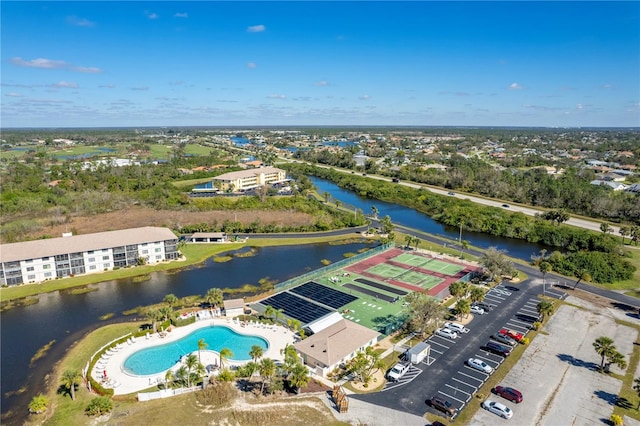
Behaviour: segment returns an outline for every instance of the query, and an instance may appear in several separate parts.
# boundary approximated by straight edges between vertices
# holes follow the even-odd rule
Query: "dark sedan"
[[[515,403],[519,403],[523,401],[523,396],[521,392],[515,389],[510,387],[496,386],[493,390],[494,393],[506,399]]]

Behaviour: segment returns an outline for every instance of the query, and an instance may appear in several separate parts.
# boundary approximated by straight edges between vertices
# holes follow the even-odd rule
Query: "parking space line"
[[[485,350],[481,350],[484,356],[485,357],[479,356],[477,357],[480,358],[488,360],[494,362],[500,363],[504,358],[498,355],[497,355]]]
[[[440,355],[441,355],[445,352],[442,352],[438,351],[434,349],[432,348],[434,347],[430,348],[430,352],[435,352]]]
[[[436,338],[441,339],[446,342],[454,344],[456,343],[455,340],[450,339],[439,336],[434,334],[432,337],[432,339]]]
[[[438,393],[439,393],[457,401],[463,404],[463,407],[465,403],[466,405],[466,401],[463,401],[453,396],[439,390],[438,389]]]
[[[457,391],[458,392],[464,393],[466,395],[470,396],[473,394],[465,392],[459,389],[452,386],[447,383],[447,384],[444,385],[446,386]]]
[[[518,324],[523,324],[519,326],[525,328],[528,330],[529,330],[529,326],[530,324],[526,322],[511,318],[510,322],[512,321]]]
[[[450,347],[438,342],[433,340],[434,339],[429,339],[429,343],[431,344],[435,344],[439,346],[443,347],[447,349],[451,348]]]
[[[489,292],[485,294],[485,298],[489,296],[490,297],[492,297],[498,299],[502,301],[506,299],[507,298],[498,294],[500,293],[497,293]]]
[[[483,383],[486,378],[484,379],[480,379],[470,375],[463,373],[462,371],[458,371],[458,373],[464,376],[480,382]],[[479,372],[477,373],[483,374],[488,376],[487,373],[482,372],[478,370],[472,369],[472,371]]]
[[[454,377],[452,377],[452,381],[453,380],[457,382],[462,384],[463,385],[474,389],[474,391],[478,389],[478,386],[475,386],[458,379]]]
[[[536,316],[538,315],[538,311],[533,309],[523,308],[517,313],[522,313]]]
[[[489,358],[481,356],[482,355],[476,355],[476,357],[486,361],[486,362],[497,363],[497,365],[501,365],[500,364],[497,360],[493,360]]]

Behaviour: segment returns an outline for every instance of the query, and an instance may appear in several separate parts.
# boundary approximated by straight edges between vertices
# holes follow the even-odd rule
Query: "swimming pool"
[[[177,341],[140,350],[129,356],[123,364],[123,368],[126,373],[137,375],[148,375],[160,373],[174,366],[184,355],[198,350],[197,342],[203,338],[207,345],[206,350],[213,350],[218,352],[225,347],[233,352],[232,361],[247,361],[251,359],[249,353],[253,345],[261,346],[265,352],[269,346],[268,341],[262,337],[240,334],[225,326],[208,326],[195,331]]]

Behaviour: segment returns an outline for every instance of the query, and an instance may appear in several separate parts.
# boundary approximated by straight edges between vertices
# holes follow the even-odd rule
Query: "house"
[[[381,334],[349,320],[343,319],[301,341],[294,343],[294,347],[305,363],[310,369],[315,370],[315,374],[324,377],[339,366],[353,358],[359,351],[363,351],[369,346],[374,346]]]
[[[26,283],[36,283],[54,279],[100,272],[126,267],[139,265],[141,261],[145,263],[152,264],[180,258],[180,254],[177,249],[177,238],[169,228],[155,227],[144,227],[73,236],[65,233],[63,237],[22,242],[0,245],[0,285],[16,285]]]
[[[239,298],[237,299],[223,300],[223,304],[226,316],[231,318],[239,316],[244,314],[245,303],[243,298]]]
[[[222,191],[243,191],[256,188],[261,186],[284,182],[286,179],[286,171],[273,167],[263,167],[261,168],[244,170],[226,173],[213,178],[214,185]]]
[[[188,242],[195,243],[221,243],[228,242],[228,237],[226,233],[222,232],[196,232],[192,234]]]
[[[612,190],[617,191],[624,190],[628,188],[628,186],[624,184],[618,182],[601,180],[595,180],[590,182],[590,184],[594,185],[607,186],[611,188]]]
[[[246,167],[257,168],[262,167],[263,165],[262,161],[258,160],[256,160],[252,161],[245,162]]]

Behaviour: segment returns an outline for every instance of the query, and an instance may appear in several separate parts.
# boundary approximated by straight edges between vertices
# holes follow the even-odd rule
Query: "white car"
[[[487,374],[489,374],[493,373],[494,369],[483,361],[479,359],[475,358],[472,358],[468,359],[467,364],[471,367],[481,371]]]
[[[465,328],[463,325],[456,323],[452,322],[448,322],[444,324],[444,328],[450,329],[451,330],[459,334],[465,332]]]
[[[493,413],[506,419],[511,419],[513,416],[513,411],[502,403],[496,402],[489,400],[487,400],[482,403],[482,407],[487,410]]]
[[[474,314],[481,315],[485,314],[485,312],[483,308],[474,305],[470,308],[470,312]]]
[[[457,333],[450,329],[446,328],[440,328],[435,331],[435,334],[441,337],[452,339],[452,340],[457,338],[458,337]]]

